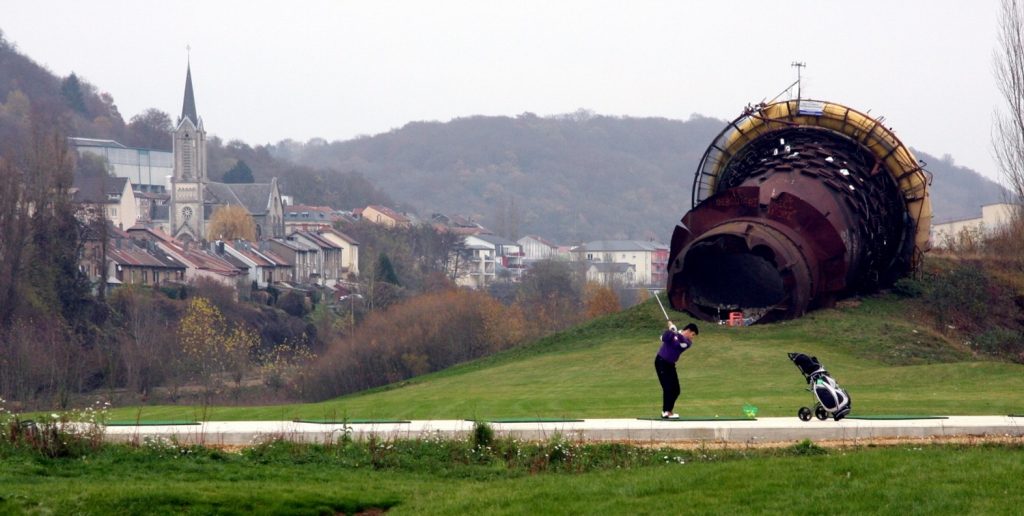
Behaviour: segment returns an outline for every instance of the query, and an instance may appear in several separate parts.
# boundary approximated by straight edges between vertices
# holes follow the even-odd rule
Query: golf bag
[[[851,401],[847,392],[838,385],[828,372],[815,357],[800,353],[788,353],[789,358],[800,370],[808,384],[808,390],[813,393],[815,400],[814,416],[821,420],[825,420],[831,417],[837,422],[847,415],[851,409]],[[804,421],[809,421],[813,411],[808,407],[801,407],[798,412],[798,417]]]

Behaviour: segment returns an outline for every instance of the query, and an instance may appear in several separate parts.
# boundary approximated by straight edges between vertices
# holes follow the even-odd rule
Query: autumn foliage
[[[256,240],[256,228],[252,218],[246,209],[241,206],[230,205],[221,207],[214,212],[209,222],[208,233],[212,239],[231,240],[242,239],[251,241]]]
[[[422,295],[392,307],[385,311],[372,313],[352,336],[335,341],[310,371],[306,380],[305,393],[310,399],[324,399],[398,381],[445,368],[458,363],[482,357],[519,344],[531,336],[522,311],[515,307],[506,307],[485,293],[472,291],[449,290],[442,292]]]
[[[194,373],[204,389],[204,398],[209,399],[226,380],[233,380],[236,385],[240,383],[250,364],[250,354],[256,350],[259,345],[259,338],[256,332],[242,324],[229,324],[220,311],[205,298],[195,297],[190,300],[178,329],[178,337],[184,358],[186,367]]]
[[[620,311],[620,301],[617,295],[610,287],[594,283],[587,283],[584,288],[584,293],[586,312],[588,318],[594,318],[612,314]]]

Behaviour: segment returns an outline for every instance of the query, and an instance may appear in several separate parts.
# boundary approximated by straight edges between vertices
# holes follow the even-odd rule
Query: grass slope
[[[679,363],[682,394],[676,410],[683,416],[741,417],[744,404],[758,406],[758,416],[789,416],[812,401],[799,370],[787,359],[787,352],[796,351],[817,355],[853,400],[853,415],[915,414],[920,415],[1024,413],[1024,365],[978,360],[952,342],[904,316],[898,298],[880,296],[867,299],[855,306],[819,311],[798,320],[775,324],[738,328],[701,324],[701,334]],[[664,319],[653,300],[621,312],[508,352],[398,384],[319,403],[260,407],[209,407],[150,406],[115,409],[112,419],[286,420],[298,418],[456,419],[529,417],[626,418],[649,416],[660,411],[660,389],[652,365]],[[675,313],[675,322],[686,323],[685,314]]]

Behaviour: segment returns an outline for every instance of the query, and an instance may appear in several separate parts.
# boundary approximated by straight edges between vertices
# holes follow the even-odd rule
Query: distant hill
[[[527,113],[514,118],[474,116],[446,122],[415,122],[385,134],[348,141],[276,148],[284,157],[309,166],[358,171],[396,199],[405,202],[422,216],[437,212],[470,216],[507,237],[536,234],[562,242],[596,239],[650,238],[667,241],[672,228],[690,206],[692,173],[708,141],[721,129],[721,121],[698,117],[685,122],[658,118],[617,118],[578,112],[572,115],[544,118]]]
[[[691,206],[691,187],[696,166],[711,140],[727,122],[698,116],[685,121],[656,118],[631,118],[596,116],[586,111],[569,115],[543,118],[527,113],[514,118],[475,116],[446,122],[416,122],[384,134],[342,142],[307,144],[279,144],[274,151],[278,156],[311,166],[358,172],[423,216],[435,212],[470,215],[495,231],[511,237],[534,233],[565,243],[595,239],[653,239],[667,242],[675,224]],[[933,176],[931,192],[936,221],[980,216],[980,205],[1003,200],[1000,186],[971,170],[915,150]]]
[[[968,168],[956,165],[948,155],[943,159],[935,157],[925,152],[914,149],[915,156],[920,160],[925,162],[925,167],[932,175],[931,197],[933,206],[934,222],[938,223],[981,216],[981,205],[1003,202],[1009,193],[997,183]]]
[[[125,124],[111,96],[101,91],[84,79],[74,74],[61,78],[18,51],[16,45],[6,40],[0,30],[0,146],[20,139],[19,132],[24,133],[30,113],[41,114],[60,122],[62,130],[68,134],[98,138],[111,138],[125,140]]]

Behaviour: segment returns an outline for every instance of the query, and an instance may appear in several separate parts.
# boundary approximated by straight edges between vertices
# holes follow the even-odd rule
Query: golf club
[[[654,297],[655,297],[666,319],[666,321],[671,322],[670,318],[669,318],[665,309],[658,295],[657,291],[654,292]]]

